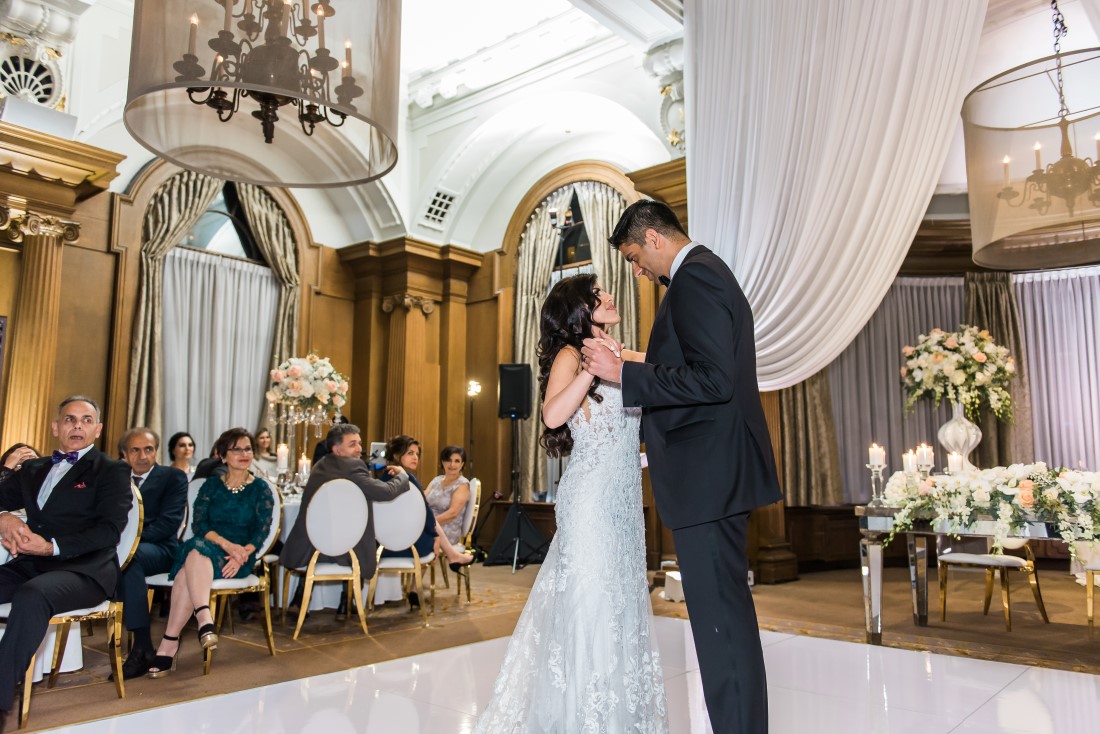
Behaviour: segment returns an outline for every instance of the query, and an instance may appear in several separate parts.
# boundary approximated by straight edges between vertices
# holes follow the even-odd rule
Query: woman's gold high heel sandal
[[[200,626],[198,630],[198,635],[199,641],[203,649],[216,649],[219,640],[215,625],[211,622]],[[209,610],[209,605],[204,605],[195,609],[196,621],[198,612],[204,609]]]

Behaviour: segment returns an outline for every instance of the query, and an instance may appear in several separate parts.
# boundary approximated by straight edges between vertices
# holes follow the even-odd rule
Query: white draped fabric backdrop
[[[685,64],[689,222],[692,237],[717,252],[732,268],[754,309],[760,389],[775,390],[799,383],[831,363],[863,328],[894,280],[934,191],[954,131],[985,16],[986,0],[924,0],[920,3],[873,0],[685,0]]]
[[[168,436],[177,431],[189,431],[196,442],[195,462],[206,456],[217,436],[230,427],[243,426],[253,431],[265,408],[264,398],[276,318],[280,286],[271,270],[265,266],[176,246],[166,255],[163,279],[163,343],[164,431]]]

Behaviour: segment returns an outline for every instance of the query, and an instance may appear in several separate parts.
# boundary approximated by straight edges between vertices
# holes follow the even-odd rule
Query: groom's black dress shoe
[[[348,599],[346,590],[341,593],[341,596],[336,610],[335,621],[342,622],[346,620],[348,611]]]
[[[410,605],[410,609],[420,609],[420,601],[418,593],[414,591],[415,592],[409,592],[408,596],[408,600]]]
[[[122,665],[123,680],[129,680],[135,678],[144,676],[152,665],[155,657],[155,650],[132,650]],[[114,675],[112,672],[108,677],[109,681],[114,679]]]

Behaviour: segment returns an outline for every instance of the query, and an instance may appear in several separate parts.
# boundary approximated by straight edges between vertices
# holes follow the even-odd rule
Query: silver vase
[[[980,443],[982,436],[980,428],[966,417],[964,406],[960,403],[952,403],[952,418],[943,424],[938,431],[938,440],[945,451],[959,453],[963,458],[963,466],[965,470],[972,470],[976,468],[969,460],[969,455]]]

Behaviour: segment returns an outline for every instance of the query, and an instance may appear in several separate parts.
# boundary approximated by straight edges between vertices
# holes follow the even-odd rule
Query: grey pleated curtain
[[[559,232],[551,226],[549,214],[550,209],[565,210],[569,205],[574,187],[570,185],[554,192],[542,202],[531,216],[521,238],[517,260],[513,350],[515,363],[531,365],[532,372],[532,414],[530,418],[520,422],[520,484],[523,500],[529,500],[531,495],[545,491],[545,483],[543,455],[538,443],[542,428],[538,395],[538,363],[536,353],[539,336],[539,317],[542,304],[545,299],[559,243]]]
[[[844,503],[844,485],[841,478],[839,452],[831,398],[831,392],[827,372],[824,370],[798,384],[780,391],[781,442],[784,500],[790,506],[835,505]]]
[[[1100,343],[1100,265],[1076,269],[1013,274],[1012,281],[1020,316],[1030,375],[1034,451],[1033,460],[1046,461],[1048,465],[1100,470],[1100,353],[1097,348]]]
[[[622,319],[621,323],[610,331],[612,335],[626,344],[628,348],[635,349],[638,343],[638,300],[637,283],[630,266],[622,256],[608,244],[608,238],[626,207],[626,201],[618,191],[603,183],[588,181],[575,184],[575,188],[583,215],[585,230],[590,243],[594,270],[603,288],[614,296],[617,309]]]
[[[828,375],[844,491],[844,502],[863,503],[870,499],[870,477],[867,468],[869,446],[873,441],[885,447],[888,471],[900,470],[903,452],[923,442],[934,447],[937,468],[946,464],[946,457],[936,441],[939,427],[950,418],[951,408],[945,403],[935,410],[930,401],[920,401],[911,414],[904,411],[905,396],[900,377],[903,346],[914,344],[918,335],[937,327],[947,330],[956,329],[963,317],[963,279],[959,277],[913,278],[897,278],[873,316],[855,339],[828,368]]]
[[[218,195],[225,182],[191,171],[181,171],[161,185],[153,196],[146,210],[143,227],[130,371],[130,387],[127,406],[127,426],[148,426],[163,433],[162,346],[163,271],[165,255],[177,245]]]
[[[1010,273],[1004,272],[966,273],[964,300],[965,323],[988,330],[996,343],[1007,348],[1016,361],[1017,377],[1010,383],[1009,390],[1013,400],[1013,418],[1011,422],[1002,422],[988,410],[984,410],[978,424],[984,436],[971,460],[979,467],[1005,466],[1019,462],[1031,462],[1034,455],[1032,427],[1032,406],[1027,357],[1015,295],[1012,289]]]
[[[237,187],[238,196],[247,220],[261,252],[275,276],[280,286],[270,359],[270,368],[274,369],[285,360],[295,355],[298,341],[300,302],[300,280],[298,266],[298,246],[286,215],[274,199],[261,187],[241,182]],[[283,440],[285,427],[277,426],[278,440]],[[257,418],[257,426],[264,423],[265,407]],[[350,365],[335,366],[346,374],[350,369]]]

